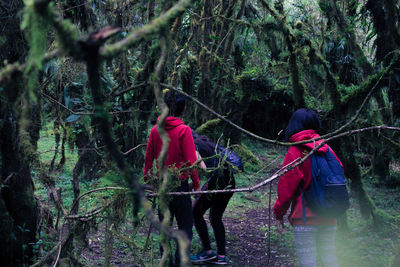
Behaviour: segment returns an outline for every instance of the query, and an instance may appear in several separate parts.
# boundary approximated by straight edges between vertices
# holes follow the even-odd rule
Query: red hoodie
[[[310,210],[307,206],[307,202],[305,202],[306,214],[306,222],[303,224],[302,217],[303,206],[302,203],[302,181],[304,184],[304,188],[309,188],[311,181],[311,158],[308,158],[305,162],[279,178],[278,185],[278,198],[274,206],[274,213],[277,220],[281,220],[291,205],[291,211],[289,216],[289,220],[292,225],[336,225],[336,219],[324,218],[317,215]],[[283,162],[283,166],[287,165],[299,158],[303,157],[311,150],[320,144],[323,140],[322,139],[317,141],[295,146],[290,146]],[[291,136],[289,140],[291,142],[298,142],[306,140],[311,140],[320,137],[314,130],[305,130]],[[328,148],[328,144],[325,144],[318,149],[318,153],[326,153]],[[330,149],[337,159],[337,157],[334,151],[330,147]]]
[[[165,165],[169,167],[178,169],[184,165],[189,166],[193,165],[197,158],[192,133],[190,127],[184,124],[179,118],[173,117],[167,117],[165,123],[165,129],[169,136],[170,140],[167,159],[166,160]],[[157,159],[161,151],[162,145],[162,141],[157,129],[157,124],[151,130],[145,156],[145,161],[144,176],[153,168],[153,161]],[[187,180],[191,178],[193,182],[193,187],[196,191],[200,187],[200,183],[196,170],[192,169],[191,168],[190,173],[186,171],[181,172],[180,177],[183,180]]]

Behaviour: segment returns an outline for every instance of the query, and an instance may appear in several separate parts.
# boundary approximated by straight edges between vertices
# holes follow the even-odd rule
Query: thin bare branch
[[[122,153],[124,155],[126,155],[132,152],[133,151],[134,151],[139,148],[142,147],[146,146],[146,144],[140,144],[132,148],[127,151]]]
[[[63,104],[56,100],[50,96],[43,92],[41,94],[47,98],[52,102],[62,107],[66,110],[75,115],[86,116],[84,115],[92,116],[96,114],[93,112],[77,112],[72,110]],[[120,111],[114,111],[108,112],[108,114],[113,115],[115,115],[123,113],[134,113],[138,111],[136,110],[124,110]]]

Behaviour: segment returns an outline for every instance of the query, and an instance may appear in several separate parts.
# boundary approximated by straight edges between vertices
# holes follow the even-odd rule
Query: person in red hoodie
[[[195,168],[190,168],[197,160],[196,152],[191,130],[189,126],[185,125],[180,118],[185,110],[185,98],[180,94],[172,92],[167,92],[164,98],[172,116],[167,117],[165,123],[164,127],[170,139],[167,158],[165,164],[168,168],[173,169],[173,173],[180,173],[171,179],[178,179],[178,186],[171,191],[179,191],[186,192],[192,189],[198,190],[200,186],[199,179]],[[182,195],[180,196],[173,196],[170,198],[169,207],[171,218],[176,218],[178,229],[182,230],[191,242],[193,235],[192,229],[193,225],[192,208],[191,199],[189,195]],[[153,164],[158,158],[160,154],[162,146],[162,140],[158,132],[156,124],[151,130],[145,156],[145,162],[144,173],[145,181],[155,178],[152,172]],[[173,266],[179,266],[179,247],[175,254],[175,263],[170,264]],[[188,181],[190,179],[193,181],[190,185]],[[160,214],[160,220],[162,220],[162,214]]]
[[[291,170],[279,178],[278,185],[278,197],[274,206],[274,214],[276,218],[276,225],[278,232],[282,234],[283,221],[283,217],[290,207],[289,222],[293,225],[294,239],[297,253],[300,264],[308,267],[317,266],[316,255],[317,247],[323,266],[338,266],[336,258],[335,241],[336,219],[322,217],[312,212],[305,201],[305,218],[303,218],[303,202],[302,187],[306,190],[310,187],[311,179],[311,158],[308,158],[304,163]],[[321,126],[320,120],[315,112],[308,109],[302,108],[292,114],[285,132],[285,139],[290,142],[297,142],[319,138],[318,132]],[[318,140],[312,142],[299,145],[290,146],[283,162],[283,166],[290,166],[297,158],[303,158],[307,153],[320,144],[324,140]],[[326,153],[329,147],[330,151],[337,157],[331,148],[326,143],[319,148],[317,153]]]

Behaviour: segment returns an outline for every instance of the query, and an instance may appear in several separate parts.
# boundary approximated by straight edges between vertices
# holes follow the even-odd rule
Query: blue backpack
[[[232,168],[234,173],[237,171],[234,169],[236,168],[242,171],[244,171],[244,167],[241,159],[239,155],[238,155],[233,151],[225,147],[220,145],[216,145],[215,150],[216,148],[216,153],[220,154],[222,159],[225,159],[230,165],[236,167]]]
[[[342,167],[339,162],[329,148],[327,152],[323,154],[313,154],[311,157],[311,166],[312,178],[310,188],[310,190],[305,190],[303,184],[303,222],[305,222],[305,199],[309,208],[316,214],[324,217],[333,218],[337,217],[344,213],[349,207],[349,195],[346,186],[346,180],[343,173]]]

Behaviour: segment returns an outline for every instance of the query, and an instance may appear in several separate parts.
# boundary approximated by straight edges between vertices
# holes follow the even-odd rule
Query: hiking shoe
[[[220,256],[218,255],[213,261],[212,259],[212,263],[218,265],[227,265],[228,263],[227,257],[225,256]]]
[[[192,263],[199,263],[209,261],[215,259],[217,256],[215,252],[214,251],[208,252],[204,251],[197,254],[190,256],[190,259]]]

